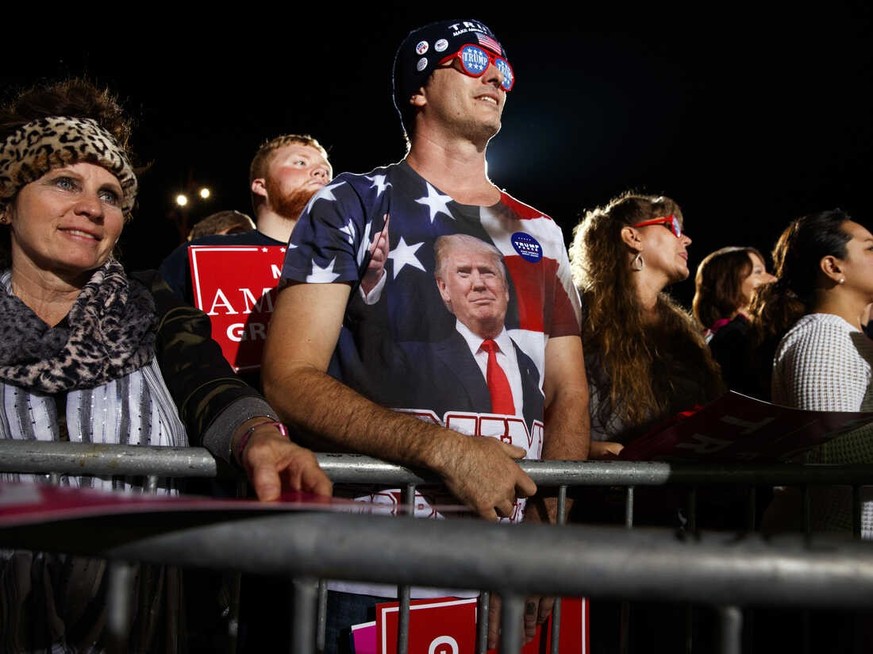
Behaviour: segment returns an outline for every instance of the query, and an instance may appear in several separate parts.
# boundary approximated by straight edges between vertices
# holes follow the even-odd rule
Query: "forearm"
[[[544,440],[541,458],[545,460],[560,460],[583,461],[588,459],[591,447],[588,386],[583,366],[574,365],[560,375],[558,380],[550,383],[544,415],[545,419]],[[525,520],[554,524],[558,521],[558,502],[554,488],[548,488],[529,501],[530,508],[525,511]],[[564,509],[564,516],[568,515],[572,501],[568,497]]]
[[[581,338],[570,336],[551,339],[547,345],[544,386],[545,399],[544,410],[544,424],[545,428],[542,458],[549,460],[586,460],[589,454],[591,435],[589,409],[589,387],[585,369]]]
[[[203,445],[215,456],[230,462],[230,443],[233,433],[245,422],[254,417],[276,419],[276,414],[258,392],[238,377],[225,359],[218,343],[211,338],[211,322],[206,314],[180,300],[153,270],[131,274],[133,278],[148,286],[155,301],[159,321],[156,336],[156,355],[165,381],[185,425],[192,445]]]
[[[588,409],[588,395],[586,387],[579,386],[556,392],[555,398],[545,409],[545,429],[542,459],[549,460],[588,460],[590,448],[590,421]]]
[[[257,397],[237,397],[225,406],[224,410],[219,413],[208,423],[208,427],[202,435],[202,444],[212,455],[222,459],[229,463],[237,463],[236,458],[232,455],[233,447],[233,441],[250,426],[254,424],[253,417],[259,421],[279,421],[278,416],[265,400]],[[221,404],[220,400],[211,402],[210,405],[216,406]],[[200,414],[208,415],[208,411]]]
[[[461,440],[468,437],[431,422],[422,420],[412,415],[391,410],[374,403],[326,373],[314,368],[304,368],[279,380],[264,376],[265,395],[285,423],[311,447],[319,451],[338,452],[351,451],[368,455],[405,466],[422,467],[440,473],[447,464],[447,450],[459,446]]]

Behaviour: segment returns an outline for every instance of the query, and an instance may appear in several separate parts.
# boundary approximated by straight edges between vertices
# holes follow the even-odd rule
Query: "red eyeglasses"
[[[673,214],[665,217],[659,217],[651,219],[632,225],[632,226],[636,228],[659,224],[662,225],[671,231],[677,239],[682,237],[682,230],[680,222]]]
[[[449,63],[452,59],[457,58],[461,65],[462,72],[471,77],[477,78],[482,76],[491,64],[495,65],[502,75],[501,86],[505,91],[510,91],[514,85],[514,75],[512,67],[507,60],[485,49],[473,44],[465,44],[456,52],[445,57],[438,62],[439,66]]]

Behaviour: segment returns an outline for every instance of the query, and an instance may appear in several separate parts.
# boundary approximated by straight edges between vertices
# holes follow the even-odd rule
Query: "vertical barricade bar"
[[[314,652],[316,623],[316,616],[318,615],[319,587],[317,580],[310,578],[294,578],[293,583],[293,618],[291,628],[291,654],[310,652]],[[319,651],[323,651],[323,643],[322,645]],[[323,632],[320,639],[324,640]]]
[[[501,592],[500,654],[520,654],[521,650],[524,603],[524,597],[514,593]]]
[[[619,650],[620,654],[628,654],[629,650],[630,625],[631,617],[631,606],[629,601],[623,600],[620,607],[620,643]],[[625,527],[629,529],[633,528],[634,516],[634,485],[629,485],[626,489]]]
[[[409,585],[398,586],[398,598],[399,608],[397,642],[397,650],[398,654],[407,654],[408,650],[409,634],[410,605],[411,589]],[[406,485],[404,497],[405,505],[408,512],[408,519],[415,519],[415,504],[416,486],[413,482]]]
[[[688,489],[688,492],[686,505],[688,514],[687,518],[688,524],[688,528],[691,533],[696,533],[698,529],[698,522],[697,518],[698,508],[698,497],[697,486],[695,485]]]
[[[550,654],[560,654],[560,636],[561,608],[562,606],[560,597],[556,597],[552,611],[551,633],[551,641]]]
[[[126,562],[111,562],[106,565],[109,578],[107,597],[108,611],[107,622],[109,642],[107,646],[107,654],[126,654],[128,647],[127,636],[129,632],[132,618],[132,595],[131,591],[134,581],[134,565]]]
[[[630,485],[626,489],[625,512],[625,526],[632,529],[634,520],[634,486]]]
[[[550,654],[560,654],[560,638],[561,616],[561,598],[556,596],[552,612],[552,617],[550,634],[551,638]],[[556,521],[559,526],[566,524],[566,509],[567,485],[560,485],[558,488]]]
[[[476,654],[486,654],[487,648],[487,641],[489,622],[490,598],[490,592],[482,591],[477,599],[477,615],[476,648]]]
[[[696,484],[687,489],[686,507],[687,513],[687,528],[690,534],[698,534],[698,487]],[[685,649],[686,654],[692,654],[694,647],[694,614],[695,610],[692,604],[687,604],[684,611]]]
[[[721,654],[741,654],[742,628],[743,624],[742,613],[738,607],[734,606],[723,606],[718,609],[719,614],[720,634],[720,650]]]
[[[318,585],[318,602],[316,636],[316,650],[319,654],[325,651],[326,637],[326,623],[327,601],[327,585],[326,581],[321,579]]]

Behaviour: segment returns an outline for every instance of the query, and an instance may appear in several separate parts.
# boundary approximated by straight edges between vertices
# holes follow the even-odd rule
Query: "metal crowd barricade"
[[[762,603],[805,608],[827,607],[868,608],[873,602],[873,546],[865,541],[841,539],[828,548],[814,548],[811,536],[789,535],[767,540],[755,534],[702,533],[693,538],[678,539],[672,531],[586,525],[495,525],[476,520],[418,520],[346,513],[308,512],[245,519],[246,541],[260,543],[257,559],[239,537],[240,524],[232,519],[93,551],[70,552],[105,558],[113,562],[113,587],[123,588],[127,561],[201,567],[292,577],[295,589],[292,652],[319,652],[323,644],[323,580],[330,579],[398,584],[402,610],[397,651],[406,652],[410,586],[461,587],[499,593],[503,597],[501,654],[518,654],[524,597],[529,594],[610,598],[629,601],[658,599],[693,602],[719,613],[722,654],[741,652],[742,608]],[[559,504],[565,501],[568,488],[579,486],[625,487],[627,494],[626,527],[633,527],[633,492],[636,487],[672,485],[690,487],[725,484],[753,487],[768,485],[849,485],[855,489],[856,517],[860,511],[858,488],[873,481],[873,466],[802,466],[798,465],[750,466],[685,465],[651,462],[583,462],[533,461],[521,463],[540,488],[556,488]],[[222,467],[202,448],[153,448],[132,446],[0,441],[0,471],[39,474],[54,482],[59,474],[142,476],[148,489],[160,477],[217,477]],[[411,508],[415,486],[436,481],[429,475],[358,455],[319,454],[318,460],[335,483],[383,483],[407,488],[406,498]],[[1,547],[22,547],[22,532],[0,532]],[[69,539],[59,538],[39,548],[51,551]],[[121,605],[111,624],[124,624],[124,609]],[[451,548],[432,548],[434,542],[452,542]],[[558,653],[559,641],[553,637],[553,654]]]

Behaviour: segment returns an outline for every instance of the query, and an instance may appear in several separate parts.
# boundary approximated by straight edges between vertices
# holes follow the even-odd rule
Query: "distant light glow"
[[[207,187],[202,187],[199,191],[199,195],[201,199],[205,200],[210,198],[211,196],[211,190]]]
[[[189,201],[187,195],[180,193],[175,196],[175,201],[176,205],[180,207],[184,207],[188,205]]]

